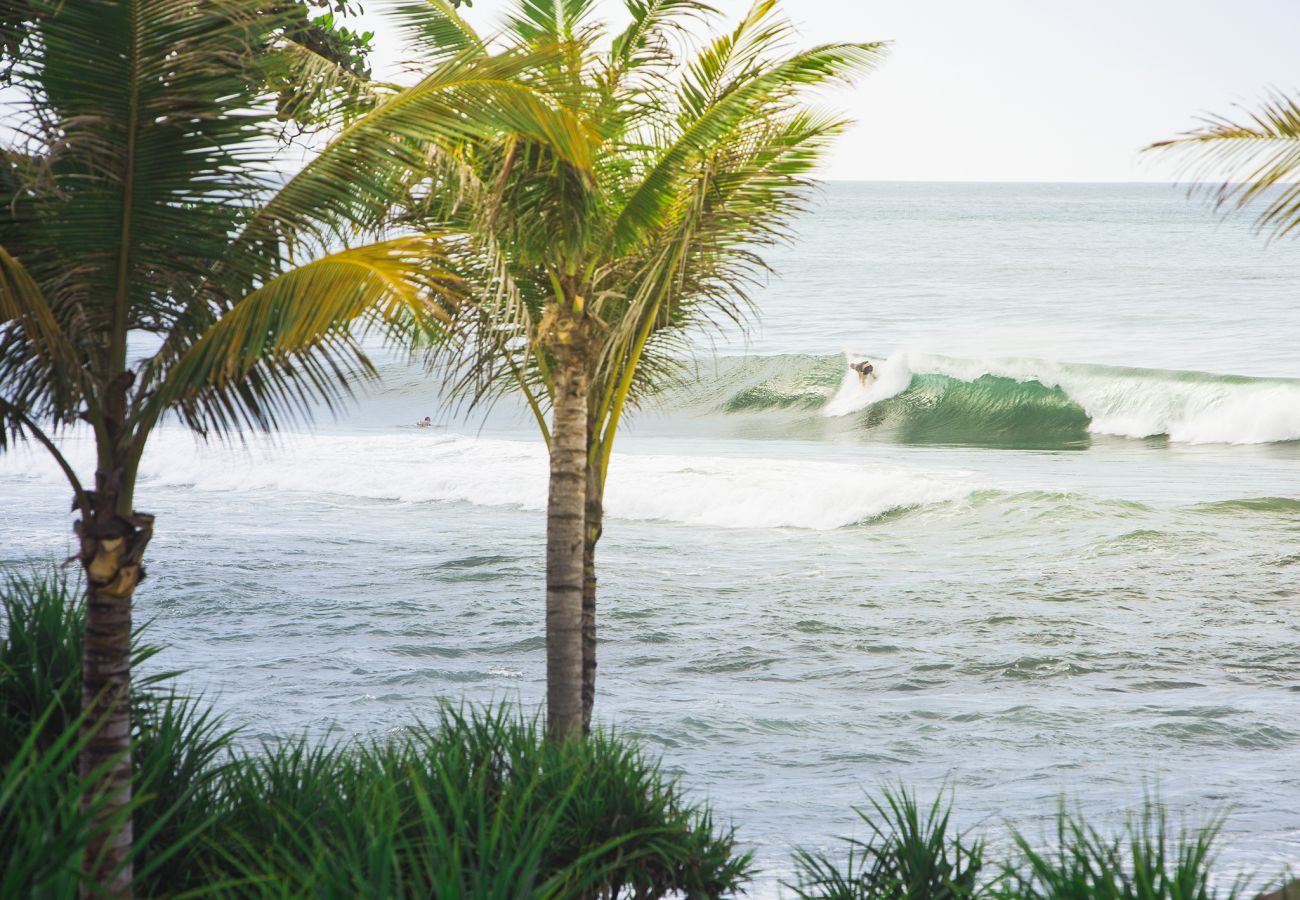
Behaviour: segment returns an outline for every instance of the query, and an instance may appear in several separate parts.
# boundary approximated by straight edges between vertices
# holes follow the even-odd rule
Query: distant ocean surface
[[[691,380],[630,422],[613,461],[601,569],[599,718],[643,740],[757,850],[765,896],[790,874],[790,846],[825,847],[860,828],[851,809],[882,784],[907,783],[927,798],[951,788],[958,822],[1003,837],[1007,821],[1035,837],[1063,800],[1105,828],[1155,794],[1189,824],[1226,810],[1223,869],[1271,875],[1300,861],[1300,243],[1256,236],[1246,217],[1225,222],[1177,188],[1153,185],[832,184],[825,185],[788,245],[768,253],[780,276],[755,295],[761,323],[748,341],[732,332],[702,337]],[[158,665],[189,669],[187,681],[246,726],[247,741],[298,730],[375,735],[431,716],[438,699],[542,701],[545,453],[521,411],[508,403],[468,420],[455,417],[426,375],[388,358],[384,383],[337,421],[239,447],[202,446],[170,426],[157,435],[146,457],[137,505],[159,517],[138,609],[152,639],[171,646]],[[68,489],[38,452],[20,449],[0,458],[6,567],[69,554]],[[862,389],[847,362],[867,356],[881,377]],[[74,434],[70,452],[88,466],[88,446]],[[440,428],[412,427],[426,413]]]

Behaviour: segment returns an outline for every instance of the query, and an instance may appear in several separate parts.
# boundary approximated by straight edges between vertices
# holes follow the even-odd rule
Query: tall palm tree
[[[1154,143],[1146,150],[1177,154],[1181,159],[1184,174],[1212,193],[1218,208],[1240,209],[1256,204],[1263,204],[1257,219],[1259,228],[1281,238],[1300,227],[1300,110],[1300,99],[1273,92],[1254,111],[1244,110],[1240,117],[1213,116],[1202,119],[1200,126],[1175,138]]]
[[[760,248],[786,236],[790,218],[806,194],[808,173],[844,122],[807,107],[807,90],[869,69],[882,56],[882,45],[841,43],[794,51],[790,27],[776,16],[774,0],[759,0],[735,29],[712,40],[687,59],[679,51],[689,40],[688,28],[712,12],[698,0],[626,0],[631,23],[611,39],[592,17],[593,0],[521,0],[505,27],[505,39],[517,48],[556,47],[558,63],[533,70],[528,76],[582,124],[592,170],[584,171],[565,161],[550,143],[513,134],[465,159],[477,188],[456,208],[435,202],[415,211],[425,227],[463,227],[475,242],[477,268],[464,276],[476,302],[460,307],[457,320],[471,341],[447,351],[469,361],[453,388],[476,402],[508,389],[522,392],[549,447],[550,473],[547,514],[547,726],[556,738],[579,734],[589,727],[595,680],[595,546],[602,532],[603,494],[614,439],[624,411],[675,373],[684,330],[715,319],[742,317],[748,288],[765,269]],[[475,46],[487,45],[436,0],[407,6],[406,21],[435,35],[453,31]]]
[[[87,614],[82,696],[90,713],[82,769],[96,779],[101,827],[84,860],[88,877],[115,896],[130,894],[132,827],[110,827],[131,804],[128,703],[132,600],[156,521],[134,507],[138,470],[150,434],[167,415],[204,436],[273,427],[345,398],[355,378],[373,371],[351,326],[361,320],[384,332],[439,329],[462,292],[447,263],[456,243],[429,229],[356,244],[358,235],[374,234],[399,175],[470,138],[540,127],[558,148],[572,123],[514,77],[540,63],[524,56],[447,57],[415,86],[372,94],[373,111],[341,128],[323,152],[285,183],[276,177],[275,102],[260,69],[278,23],[261,0],[35,0],[33,26],[23,34],[12,78],[17,99],[0,156],[0,445],[27,438],[47,449],[72,485],[79,559],[87,582]],[[93,481],[84,480],[59,438],[82,421],[96,450]]]

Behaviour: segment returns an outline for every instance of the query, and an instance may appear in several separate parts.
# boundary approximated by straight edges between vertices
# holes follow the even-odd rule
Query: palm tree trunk
[[[114,488],[121,482],[118,466],[111,472],[98,472],[89,516],[75,523],[81,546],[80,560],[87,579],[86,633],[83,654],[83,709],[89,711],[84,728],[87,739],[79,760],[82,778],[96,777],[93,795],[82,800],[88,808],[97,796],[107,800],[96,809],[94,834],[84,851],[83,870],[98,892],[116,898],[131,897],[133,828],[128,808],[132,797],[130,740],[132,599],[135,588],[145,573],[140,562],[152,534],[152,515],[117,512],[128,505]]]
[[[584,733],[590,733],[594,703],[597,668],[596,648],[596,603],[597,581],[595,562],[595,549],[603,530],[603,486],[599,471],[599,464],[589,461],[587,469],[586,496],[585,500],[584,571],[582,609],[582,635],[583,667],[582,692]]]
[[[547,608],[546,625],[548,734],[556,741],[583,735],[583,669],[582,618],[587,446],[588,368],[586,358],[586,326],[580,314],[559,313],[551,323],[549,339],[555,357],[547,525]]]

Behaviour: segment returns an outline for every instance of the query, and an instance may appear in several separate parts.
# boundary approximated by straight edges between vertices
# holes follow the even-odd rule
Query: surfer
[[[416,423],[417,427],[425,428],[426,427],[431,427],[433,423],[430,416],[426,416],[421,420]]]
[[[869,360],[864,360],[850,364],[850,369],[858,373],[861,387],[865,385],[869,376],[873,379],[879,378],[874,371],[874,367]]]

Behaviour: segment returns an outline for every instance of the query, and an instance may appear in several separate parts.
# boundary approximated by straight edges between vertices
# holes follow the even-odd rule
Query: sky
[[[1138,153],[1143,146],[1193,127],[1198,113],[1232,113],[1235,104],[1255,105],[1269,87],[1300,93],[1299,0],[784,0],[783,7],[808,44],[842,40],[892,42],[888,60],[853,88],[829,95],[828,102],[858,121],[837,145],[822,175],[833,180],[926,181],[1172,181],[1179,175],[1170,161]],[[511,0],[476,0],[466,16],[485,34],[501,19]],[[377,30],[376,69],[381,72],[400,55],[386,35],[374,1],[363,24]],[[748,0],[712,0],[732,23],[748,8]],[[601,11],[615,21],[622,5],[614,0],[601,0]]]

